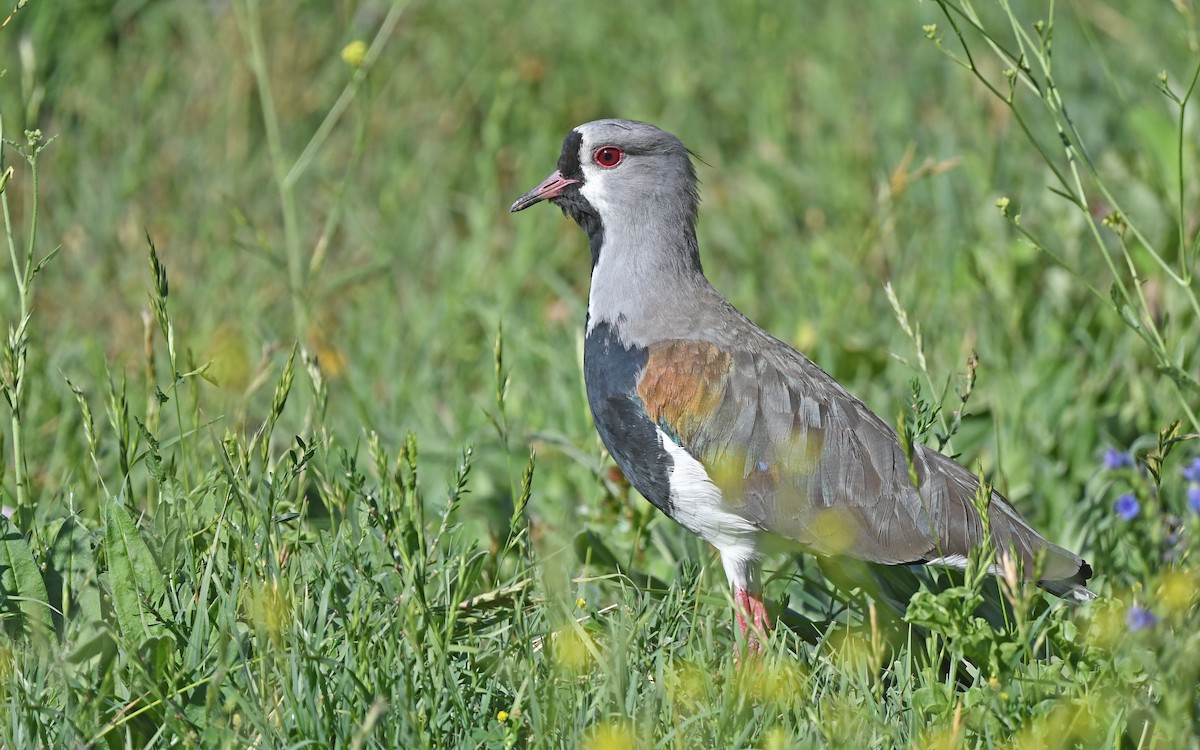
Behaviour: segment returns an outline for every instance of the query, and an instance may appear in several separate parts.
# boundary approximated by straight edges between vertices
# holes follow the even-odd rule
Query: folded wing
[[[818,554],[845,555],[882,564],[929,563],[959,566],[983,538],[983,522],[974,502],[980,486],[977,476],[942,454],[916,445],[913,457],[918,486],[912,485],[907,462],[895,431],[811,361],[783,343],[761,333],[761,339],[724,347],[707,341],[669,340],[650,345],[647,365],[638,385],[638,395],[651,418],[704,465],[730,506],[752,523]],[[1080,557],[1050,543],[1031,528],[1001,494],[993,491],[988,513],[996,550],[1013,548],[1030,573],[1041,556],[1040,584],[1058,595],[1079,594],[1091,570]]]

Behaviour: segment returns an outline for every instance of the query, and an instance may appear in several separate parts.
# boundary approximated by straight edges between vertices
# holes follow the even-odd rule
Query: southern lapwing
[[[675,136],[642,122],[608,118],[581,125],[566,135],[555,172],[511,205],[513,213],[549,199],[589,235],[592,265],[584,354],[586,390],[595,425],[607,449],[634,487],[661,511],[717,548],[733,591],[740,628],[751,650],[761,647],[754,634],[770,627],[762,597],[761,563],[775,549],[799,549],[820,555],[847,556],[875,563],[962,567],[985,531],[975,500],[981,483],[974,474],[941,453],[916,445],[911,456],[916,486],[897,433],[807,357],[757,327],[716,291],[703,274],[695,231],[698,203],[697,180],[687,149]],[[1095,596],[1084,587],[1093,570],[1082,558],[1042,538],[999,492],[992,492],[987,511],[995,550],[1013,552],[1039,586],[1059,596],[1083,600]]]

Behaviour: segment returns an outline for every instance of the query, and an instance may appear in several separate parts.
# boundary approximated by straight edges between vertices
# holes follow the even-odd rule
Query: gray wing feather
[[[762,529],[795,541],[816,553],[843,554],[878,563],[899,564],[966,556],[983,538],[983,524],[974,502],[980,482],[970,471],[937,452],[917,445],[913,457],[919,485],[914,488],[896,432],[804,355],[749,324],[744,328],[707,333],[733,355],[725,392],[705,425],[685,445],[706,465],[731,504]],[[988,517],[997,549],[1013,548],[1030,571],[1038,554],[1045,549],[1044,578],[1049,580],[1078,578],[1086,565],[1079,557],[1045,540],[1021,518],[1004,497],[993,491]]]

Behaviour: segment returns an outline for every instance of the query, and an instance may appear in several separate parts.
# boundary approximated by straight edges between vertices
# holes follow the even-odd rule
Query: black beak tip
[[[542,201],[544,199],[540,196],[536,196],[531,194],[526,194],[514,202],[509,209],[510,213],[515,213],[523,210]]]

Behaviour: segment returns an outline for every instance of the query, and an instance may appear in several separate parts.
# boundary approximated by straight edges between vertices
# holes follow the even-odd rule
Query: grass
[[[874,4],[711,4],[690,10],[623,1],[583,8],[554,2],[324,4],[239,0],[229,3],[25,3],[0,33],[3,219],[14,275],[0,287],[5,322],[2,503],[14,512],[0,533],[0,736],[3,746],[406,747],[1185,747],[1200,744],[1199,514],[1188,506],[1200,406],[1198,368],[1195,78],[1200,26],[1191,4],[944,2]],[[549,208],[510,218],[507,205],[551,170],[567,129],[610,114],[645,119],[674,131],[703,158],[700,239],[709,276],[747,315],[805,351],[882,414],[983,472],[1043,531],[1093,562],[1098,603],[1069,609],[988,576],[928,577],[905,614],[853,587],[831,585],[814,560],[776,560],[767,595],[792,611],[755,669],[735,664],[728,596],[715,553],[673,526],[613,473],[587,415],[580,365],[588,254],[580,232]],[[990,627],[978,616],[980,599],[1007,609]],[[1107,448],[1133,456],[1133,464],[1104,468]],[[1139,509],[1126,521],[1113,508],[1129,493]]]

